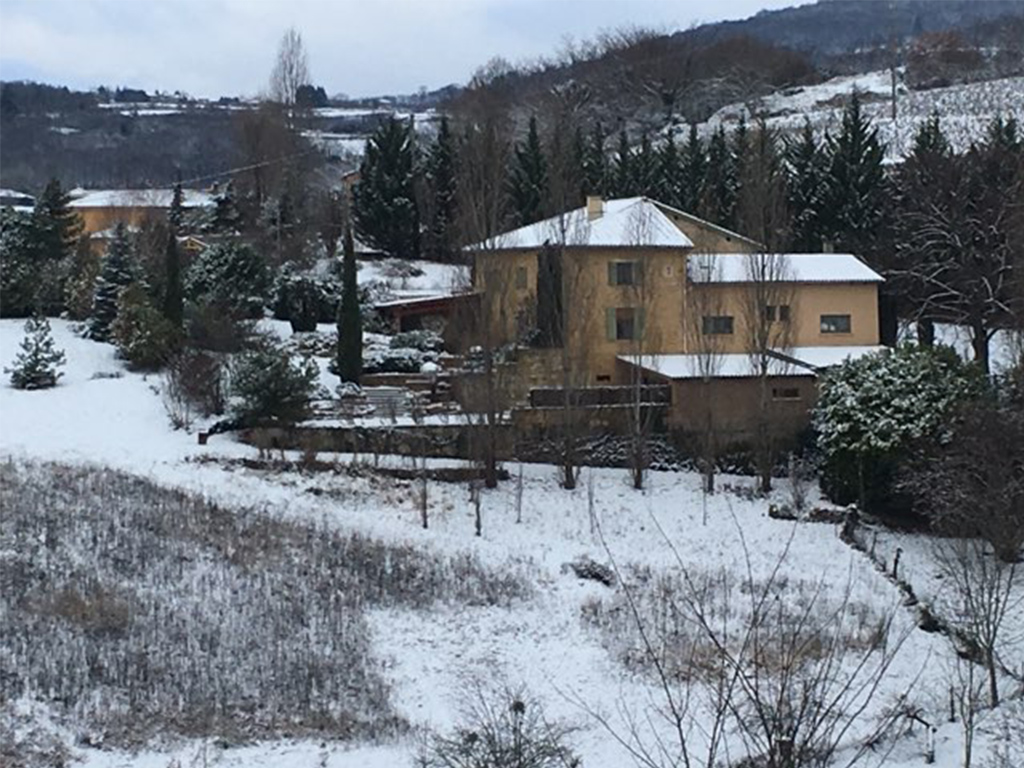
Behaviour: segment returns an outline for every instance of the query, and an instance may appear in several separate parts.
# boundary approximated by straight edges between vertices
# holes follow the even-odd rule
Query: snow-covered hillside
[[[887,161],[898,162],[910,151],[918,126],[937,111],[941,116],[943,127],[954,149],[960,152],[981,137],[986,127],[995,116],[1015,117],[1018,123],[1024,122],[1024,77],[1014,77],[922,91],[910,91],[898,80],[896,90],[896,117],[892,111],[892,80],[889,70],[858,75],[838,77],[817,85],[792,88],[776,92],[750,103],[734,104],[722,108],[700,128],[706,135],[721,125],[733,128],[743,114],[749,120],[764,114],[769,125],[787,134],[800,130],[806,119],[819,134],[827,130],[835,133],[840,125],[843,105],[855,89],[863,99],[865,112],[878,128],[880,138],[887,148]]]
[[[621,620],[623,591],[579,578],[565,564],[585,558],[617,565],[620,576],[648,602],[685,569],[696,578],[729,585],[734,603],[720,618],[742,631],[748,599],[743,584],[773,582],[780,602],[795,607],[817,602],[823,611],[836,610],[836,625],[870,628],[889,615],[893,623],[885,636],[897,653],[861,723],[852,729],[834,763],[841,766],[853,755],[848,745],[872,729],[904,692],[921,718],[939,725],[936,766],[959,766],[960,726],[945,723],[949,676],[955,659],[945,638],[914,629],[914,614],[900,605],[901,596],[867,558],[840,541],[835,523],[793,523],[768,517],[769,506],[790,501],[785,480],[770,499],[753,495],[753,478],[722,476],[719,494],[703,496],[699,477],[691,473],[653,473],[644,492],[633,491],[622,470],[584,470],[579,489],[568,493],[559,487],[554,466],[528,464],[498,489],[481,491],[482,533],[474,535],[474,506],[466,485],[436,482],[429,484],[430,528],[421,528],[416,486],[371,471],[281,471],[238,460],[256,458],[256,450],[219,434],[201,447],[194,436],[171,429],[160,398],[161,378],[126,372],[110,346],[78,338],[66,321],[53,321],[54,336],[69,358],[65,375],[54,390],[24,392],[0,385],[0,457],[9,462],[55,461],[128,472],[233,509],[256,509],[268,518],[352,533],[444,558],[470,555],[495,573],[516,573],[529,580],[530,595],[505,605],[442,603],[427,610],[397,606],[366,609],[370,649],[390,689],[395,710],[414,727],[409,735],[381,743],[345,743],[319,739],[287,739],[229,747],[214,740],[187,739],[154,744],[135,752],[77,744],[85,726],[65,717],[43,694],[0,705],[0,716],[20,739],[35,729],[54,733],[87,768],[162,768],[191,765],[299,768],[412,765],[423,729],[448,729],[458,724],[467,682],[501,680],[523,684],[546,704],[546,715],[577,727],[570,740],[588,768],[618,768],[632,763],[627,750],[591,716],[597,712],[622,735],[633,716],[644,739],[672,738],[659,688],[642,665],[622,663],[635,639]],[[902,738],[882,743],[864,764],[906,768],[923,764],[924,729],[901,719]],[[1021,722],[1022,708],[1012,701],[995,713],[985,713],[974,750],[978,759],[995,756],[1007,723]],[[21,322],[0,320],[0,367],[11,365],[21,334]],[[906,550],[915,547],[914,572],[927,573],[927,548],[918,536],[901,539]],[[321,454],[320,458],[347,468],[357,457]],[[383,457],[380,464],[408,466],[406,459]]]

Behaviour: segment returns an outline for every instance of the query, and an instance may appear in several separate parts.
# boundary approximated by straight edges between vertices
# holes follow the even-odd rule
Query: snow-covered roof
[[[755,358],[745,353],[716,354],[710,361],[698,354],[672,354],[644,355],[639,358],[635,355],[621,355],[617,358],[632,365],[638,365],[645,370],[670,379],[691,379],[702,378],[708,371],[712,378],[748,378],[760,375]],[[878,346],[853,346],[841,347],[818,346],[814,347],[798,347],[785,350],[773,350],[770,354],[772,358],[769,362],[769,376],[814,376],[819,370],[839,364],[848,359],[854,359],[885,348]]]
[[[755,282],[754,275],[762,275],[778,282],[881,282],[885,279],[852,254],[834,253],[823,253],[749,254],[735,253],[713,254],[700,253],[690,255],[688,259],[688,272],[690,279],[696,282],[727,283]]]
[[[0,206],[6,207],[10,207],[17,211],[26,212],[33,210],[35,203],[34,197],[30,194],[11,189],[0,189]]]
[[[94,190],[84,191],[69,203],[71,208],[121,207],[131,208],[138,207],[170,208],[174,193],[174,189],[143,189],[139,190],[121,189],[119,190]],[[215,197],[209,193],[201,190],[183,189],[182,206],[186,208],[205,207],[215,205]]]
[[[603,213],[591,220],[585,206],[503,234],[488,241],[469,246],[469,250],[535,248],[562,241],[561,231],[565,229],[565,244],[569,246],[634,247],[646,246],[692,248],[694,243],[670,220],[659,204],[643,196],[603,201]]]

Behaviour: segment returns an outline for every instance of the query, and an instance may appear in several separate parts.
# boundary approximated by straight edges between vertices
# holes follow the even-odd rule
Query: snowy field
[[[750,122],[756,114],[764,114],[769,125],[785,134],[795,134],[809,121],[819,136],[827,130],[833,134],[839,131],[845,99],[855,90],[862,94],[864,113],[870,117],[886,150],[887,162],[898,162],[912,149],[914,137],[920,125],[937,111],[942,117],[942,127],[955,151],[962,151],[983,136],[987,126],[996,116],[1013,117],[1020,123],[1024,120],[1024,77],[1013,77],[922,91],[910,91],[898,82],[896,118],[892,114],[890,72],[882,71],[858,75],[838,77],[817,85],[781,90],[750,103],[725,106],[700,127],[705,136],[721,125],[731,129],[743,114]]]
[[[866,558],[841,542],[832,523],[794,523],[768,518],[769,505],[789,502],[785,480],[769,500],[752,497],[753,478],[721,476],[719,493],[706,498],[692,473],[652,473],[644,492],[633,491],[623,470],[584,470],[577,491],[560,489],[554,466],[523,465],[521,490],[514,479],[481,494],[482,535],[474,536],[474,507],[465,485],[434,482],[428,487],[430,529],[421,528],[416,486],[369,472],[279,472],[242,464],[238,459],[254,459],[257,451],[220,434],[201,447],[193,434],[171,430],[160,396],[161,377],[126,372],[109,345],[79,339],[65,321],[53,321],[54,336],[69,360],[57,389],[25,393],[0,385],[0,458],[7,462],[50,461],[121,470],[230,508],[258,508],[271,518],[337,529],[443,556],[471,554],[493,571],[528,574],[531,595],[506,606],[452,604],[421,610],[394,607],[366,610],[372,651],[391,689],[395,709],[413,726],[409,735],[380,744],[287,739],[227,748],[209,740],[183,740],[136,752],[75,746],[82,728],[37,700],[21,699],[3,713],[21,736],[43,727],[65,739],[82,765],[91,768],[164,768],[200,765],[271,767],[412,766],[424,729],[448,729],[457,724],[467,682],[503,680],[524,685],[546,705],[546,715],[577,727],[570,741],[588,768],[614,768],[633,764],[626,750],[591,715],[597,712],[623,734],[626,711],[639,718],[645,738],[667,737],[670,730],[659,714],[660,690],[642,668],[622,664],[621,650],[631,638],[607,633],[622,592],[578,577],[564,564],[584,558],[617,565],[620,575],[640,593],[647,579],[672,578],[681,572],[762,581],[776,576],[783,601],[820,593],[822,605],[840,607],[839,619],[892,617],[888,638],[905,637],[865,715],[869,727],[904,693],[923,719],[938,724],[936,766],[951,768],[960,764],[960,726],[945,722],[948,674],[953,657],[946,639],[913,628],[913,614],[900,606],[900,595]],[[861,764],[906,767],[923,765],[924,735],[919,725],[901,739],[883,744]],[[1018,700],[984,716],[974,749],[979,762],[993,756],[1007,723],[1020,725],[1024,713]],[[916,536],[899,538],[913,576],[928,574],[927,542]],[[20,321],[0,321],[0,366],[10,366],[22,334]],[[853,753],[847,747],[836,754],[833,765],[845,765]],[[354,457],[321,454],[320,459],[348,465]],[[408,459],[384,457],[383,463],[408,467]],[[521,468],[507,466],[515,479]]]

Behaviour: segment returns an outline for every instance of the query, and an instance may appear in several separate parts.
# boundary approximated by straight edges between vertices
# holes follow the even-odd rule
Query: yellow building
[[[88,235],[112,229],[119,223],[129,227],[140,227],[144,222],[166,218],[173,199],[174,189],[158,189],[130,190],[121,189],[117,190],[78,190],[72,193],[73,198],[68,206],[82,218],[83,234]],[[211,207],[215,205],[214,197],[207,192],[189,189],[183,191],[182,208],[187,209]]]
[[[520,400],[530,387],[620,387],[640,380],[672,384],[669,426],[681,429],[693,427],[694,382],[716,381],[716,390],[729,393],[723,413],[738,435],[748,427],[745,403],[752,395],[751,381],[768,378],[780,411],[794,414],[793,425],[804,420],[815,395],[814,377],[820,369],[878,348],[877,291],[882,278],[852,254],[769,254],[755,241],[645,197],[608,200],[589,198],[586,206],[472,246],[475,291],[482,297],[478,340],[495,346],[514,341],[525,343],[512,389]]]

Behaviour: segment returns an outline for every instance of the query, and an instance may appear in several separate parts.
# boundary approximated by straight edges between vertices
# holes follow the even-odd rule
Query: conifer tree
[[[424,250],[427,258],[435,261],[452,262],[458,255],[456,239],[457,189],[456,148],[454,138],[450,130],[447,116],[443,116],[437,137],[429,152],[426,163],[425,176],[430,202],[429,219]]]
[[[749,139],[749,146],[743,162],[739,169],[741,181],[737,202],[737,217],[739,231],[763,244],[771,252],[778,252],[789,238],[789,212],[786,200],[786,178],[777,133],[761,118]]]
[[[883,166],[884,150],[878,138],[877,131],[863,112],[859,95],[854,92],[843,114],[840,132],[834,137],[827,137],[828,161],[824,200],[821,210],[823,229],[841,248],[870,258],[873,254],[885,217],[889,195]]]
[[[81,232],[81,222],[77,215],[69,206],[72,198],[62,188],[58,179],[53,178],[47,184],[35,205],[33,216],[38,258],[50,261],[61,261],[69,257],[73,252]]]
[[[62,188],[59,180],[54,178],[49,181],[37,201],[32,216],[31,239],[31,260],[35,289],[34,303],[39,311],[58,313],[64,309],[64,290],[71,259],[81,232],[81,220],[69,206],[71,198]]]
[[[652,147],[649,137],[646,132],[642,135],[640,146],[634,158],[633,173],[636,194],[646,196],[656,196],[660,187],[658,157]]]
[[[736,168],[723,127],[720,126],[713,134],[708,144],[707,171],[700,205],[698,209],[701,216],[707,220],[724,227],[732,229],[735,225],[735,212],[737,188]]]
[[[509,176],[509,193],[517,224],[526,225],[540,220],[544,215],[544,204],[548,194],[548,177],[547,164],[539,136],[536,117],[531,115],[526,141],[515,147],[513,161]]]
[[[163,307],[163,316],[176,328],[181,329],[183,318],[183,288],[178,237],[182,222],[182,201],[183,195],[181,185],[176,184],[168,217],[168,229],[164,265],[165,289]]]
[[[792,215],[792,248],[799,252],[817,252],[822,246],[823,233],[821,227],[825,184],[826,158],[816,139],[809,121],[805,121],[799,138],[787,144],[785,154],[788,182],[787,186],[789,204]]]
[[[124,226],[120,223],[116,226],[114,237],[110,244],[102,263],[94,294],[92,314],[89,321],[88,332],[89,337],[98,341],[105,341],[109,339],[111,325],[117,316],[117,303],[121,290],[133,281],[133,271],[131,263],[130,248]]]
[[[696,124],[691,124],[688,139],[684,149],[682,163],[682,208],[688,212],[694,212],[698,210],[703,191],[707,170],[707,159],[703,144],[698,135]]]
[[[681,208],[681,191],[680,183],[682,174],[681,167],[681,159],[675,140],[674,135],[670,133],[658,151],[658,185],[657,200],[676,208]]]
[[[342,382],[359,383],[362,372],[362,354],[363,350],[362,325],[357,280],[357,268],[351,227],[346,223],[344,234],[342,275],[342,292],[339,307],[338,324],[337,371]]]
[[[54,387],[62,374],[57,369],[65,364],[64,351],[56,349],[47,317],[40,315],[35,315],[27,320],[24,327],[25,336],[20,345],[21,350],[17,355],[11,368],[5,368],[4,372],[10,374],[11,385],[18,389],[40,389]]]
[[[418,258],[419,252],[419,211],[416,203],[415,186],[415,152],[412,123],[404,123],[392,116],[370,136],[360,168],[360,182],[355,186],[353,214],[356,229],[362,241],[394,257],[408,259]]]

